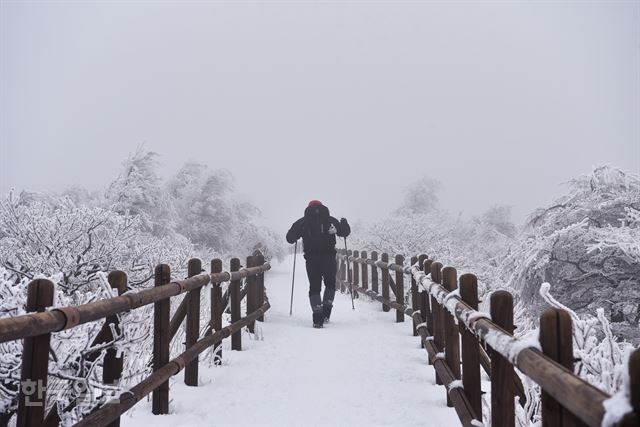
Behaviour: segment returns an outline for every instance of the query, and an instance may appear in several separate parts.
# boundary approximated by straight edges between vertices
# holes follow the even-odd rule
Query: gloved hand
[[[331,224],[328,231],[329,234],[336,234],[337,232],[337,230],[335,226],[333,225],[335,224]]]
[[[346,217],[345,219],[344,217],[340,219],[340,224],[343,226],[348,225],[348,221],[347,223]]]

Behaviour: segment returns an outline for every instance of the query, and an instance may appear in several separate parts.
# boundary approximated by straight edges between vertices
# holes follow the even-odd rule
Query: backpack
[[[335,226],[331,223],[328,209],[324,206],[314,206],[305,210],[305,217],[303,228],[303,240],[305,252],[309,254],[330,253],[334,250],[336,242],[335,237]],[[330,232],[333,226],[333,233]]]

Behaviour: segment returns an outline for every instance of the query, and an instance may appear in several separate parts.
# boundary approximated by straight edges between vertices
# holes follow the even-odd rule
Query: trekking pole
[[[346,237],[344,237],[345,251],[347,270],[347,278],[349,281],[350,286],[350,290],[352,305],[352,309],[355,310],[354,302],[353,287],[353,282],[349,268],[349,260]]]
[[[292,284],[291,295],[290,312],[290,316],[292,315],[293,297],[294,290],[295,274],[296,261],[297,253],[297,245],[298,241],[296,240],[294,248],[294,262],[293,267]]]

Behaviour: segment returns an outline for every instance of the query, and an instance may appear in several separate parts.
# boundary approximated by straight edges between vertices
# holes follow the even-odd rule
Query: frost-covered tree
[[[426,214],[438,210],[438,205],[439,201],[438,194],[442,189],[442,185],[440,181],[428,177],[424,177],[408,185],[404,191],[404,198],[402,203],[396,212],[402,214]]]
[[[237,201],[233,196],[233,177],[227,170],[211,170],[205,165],[192,162],[186,164],[167,182],[166,191],[170,196],[175,218],[174,230],[204,248],[210,248],[217,252],[241,256],[247,255],[259,247],[265,255],[280,258],[285,254],[283,245],[270,229],[256,225],[255,221],[260,214],[259,209],[249,203]]]
[[[418,253],[437,254],[442,257],[448,256],[451,252],[451,243],[454,239],[456,219],[452,219],[445,214],[438,212],[433,212],[426,214],[415,214],[411,213],[402,215],[398,214],[392,215],[380,221],[360,228],[360,234],[353,233],[352,246],[364,249],[388,252],[390,254],[412,255]]]
[[[79,290],[87,291],[93,288],[97,279],[96,273],[119,269],[128,272],[133,286],[150,280],[155,265],[161,262],[170,263],[176,268],[183,267],[192,249],[191,244],[183,237],[178,236],[156,237],[144,232],[140,217],[136,215],[123,215],[103,208],[77,206],[67,197],[34,198],[30,193],[16,197],[11,194],[0,200],[0,265],[12,272],[17,279],[25,278],[32,279],[39,274],[52,275],[61,274],[60,287],[70,295]]]
[[[24,314],[27,284],[34,278],[49,277],[56,286],[55,306],[78,305],[113,296],[105,275],[112,270],[126,271],[131,289],[148,286],[156,264],[170,264],[173,278],[185,278],[187,259],[199,256],[205,263],[215,257],[227,260],[233,255],[242,258],[259,250],[269,258],[284,256],[283,240],[270,229],[254,223],[259,214],[258,208],[234,199],[232,174],[223,170],[209,170],[205,165],[188,163],[166,184],[157,175],[157,154],[140,149],[124,163],[122,171],[102,197],[79,187],[72,187],[60,195],[23,192],[18,196],[11,193],[0,199],[0,317]],[[61,391],[48,396],[48,406],[56,405],[63,425],[72,425],[95,408],[99,401],[78,404],[78,384],[96,397],[120,392],[137,383],[149,374],[153,334],[149,320],[153,306],[149,306],[120,314],[122,326],[110,343],[93,344],[102,322],[87,323],[52,336],[48,389]],[[16,409],[22,347],[20,340],[0,344],[0,425],[4,425]],[[101,384],[102,361],[107,347],[125,353],[123,378],[118,386]],[[210,301],[205,298],[201,307],[202,324],[207,324],[210,314]],[[183,349],[180,330],[172,346],[172,354],[179,354]],[[172,301],[173,309],[181,302],[179,297]]]
[[[447,213],[438,209],[438,194],[443,186],[439,181],[427,177],[423,177],[405,187],[402,201],[392,214],[382,220],[372,224],[354,224],[351,238],[353,247],[381,252],[385,251],[394,254],[412,255],[416,253],[440,251],[444,249],[441,244],[447,245],[452,229],[453,222]]]
[[[640,176],[613,167],[603,166],[595,169],[592,173],[578,178],[569,182],[569,192],[547,208],[536,211],[531,217],[526,229],[502,266],[508,285],[518,291],[523,301],[533,309],[531,313],[535,318],[545,304],[536,292],[543,282],[555,283],[554,293],[558,299],[572,309],[581,312],[594,312],[602,306],[612,322],[613,330],[617,335],[636,340],[640,338],[638,327],[640,316],[640,231],[638,219],[640,215]]]
[[[109,186],[105,195],[106,206],[118,213],[124,215],[138,215],[144,229],[152,232],[157,235],[166,235],[170,227],[170,209],[168,195],[163,191],[162,182],[157,173],[158,165],[158,153],[146,150],[141,146],[123,162],[122,168],[118,176]]]
[[[413,210],[400,208],[388,217],[376,223],[354,227],[352,246],[364,249],[388,252],[392,255],[401,254],[407,257],[424,253],[446,265],[454,265],[461,273],[472,272],[478,276],[482,289],[500,287],[499,267],[509,247],[514,241],[517,229],[510,217],[510,207],[494,206],[481,215],[467,220],[443,210],[432,209],[426,213],[417,213]]]
[[[77,206],[93,207],[98,206],[103,206],[106,204],[104,199],[104,195],[97,191],[93,191],[91,192],[85,188],[75,185],[64,190],[60,195],[69,199]]]
[[[482,233],[482,237],[491,240],[498,238],[514,239],[519,231],[513,221],[510,206],[500,205],[494,205],[482,214],[479,216],[472,219],[472,223],[476,224]]]
[[[186,164],[178,173],[179,177],[185,179],[182,183],[176,184],[174,180],[170,184],[175,196],[174,204],[177,214],[176,230],[196,243],[206,247],[214,248],[220,252],[227,253],[234,250],[231,233],[237,221],[236,215],[243,213],[236,206],[235,202],[230,196],[233,189],[233,183],[231,175],[225,170],[210,171],[205,167],[195,164]],[[193,169],[187,173],[185,169]]]
[[[269,227],[263,226],[259,226],[256,235],[257,239],[253,239],[255,240],[249,243],[253,245],[253,252],[258,251],[264,255],[266,260],[283,260],[287,253],[285,247],[282,243],[282,236]]]

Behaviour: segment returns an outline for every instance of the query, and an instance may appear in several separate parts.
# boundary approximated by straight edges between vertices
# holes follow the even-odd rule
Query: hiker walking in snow
[[[331,314],[335,294],[336,272],[336,235],[340,237],[347,237],[350,233],[350,226],[344,217],[339,221],[330,215],[329,209],[317,200],[311,200],[304,212],[304,216],[292,224],[286,236],[287,241],[292,245],[302,236],[304,251],[304,257],[306,261],[306,268],[310,286],[309,298],[313,314],[313,323],[315,328],[321,328],[324,322],[328,322]],[[322,282],[324,278],[325,288],[323,298],[320,297]]]

